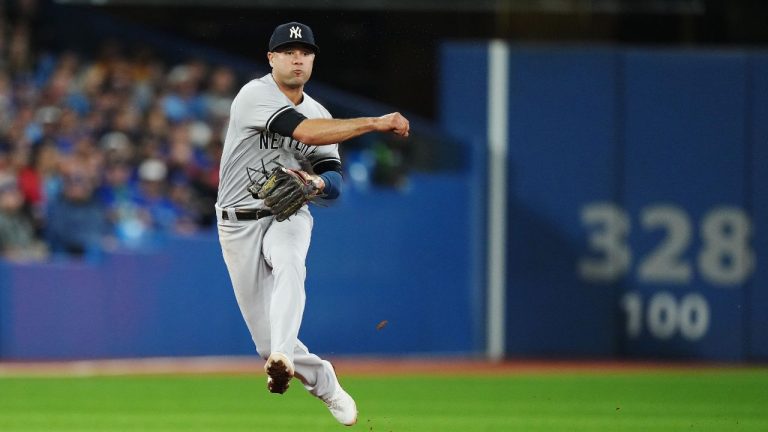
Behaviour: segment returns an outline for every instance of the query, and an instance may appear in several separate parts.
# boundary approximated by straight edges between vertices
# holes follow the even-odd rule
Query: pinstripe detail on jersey
[[[261,136],[262,132],[255,129],[251,134],[247,136],[240,140],[236,148],[241,149],[239,152],[233,153],[233,163],[238,161],[247,154],[247,148],[241,144],[252,139],[257,136]]]
[[[242,145],[248,141],[252,141],[254,137],[260,136],[262,132],[253,128],[252,133],[241,139],[235,147],[238,151],[232,153],[232,163],[221,166],[225,171],[222,175],[230,176],[226,171],[234,169],[233,167],[238,166],[241,159],[247,158],[248,151],[247,145]],[[247,199],[251,198],[251,194],[247,192],[238,198],[233,202],[228,205],[230,206],[236,206]]]

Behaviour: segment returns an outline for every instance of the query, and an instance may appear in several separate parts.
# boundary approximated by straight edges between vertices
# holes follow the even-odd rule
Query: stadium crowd
[[[43,49],[36,46],[38,0],[0,1],[0,258],[23,261],[63,257],[98,257],[103,250],[151,248],[161,244],[169,234],[185,235],[211,229],[215,223],[214,205],[218,186],[218,169],[231,103],[243,80],[228,66],[212,64],[197,57],[169,65],[147,45],[127,48],[115,41],[105,40],[97,53]],[[351,187],[366,191],[370,185],[407,189],[406,149],[401,142],[372,135],[342,147]]]
[[[218,179],[218,166],[230,103],[239,84],[233,70],[196,59],[167,66],[146,48],[127,51],[115,43],[106,43],[97,55],[88,58],[77,52],[47,53],[35,51],[30,33],[32,14],[25,14],[24,3],[34,9],[34,2],[21,2],[12,15],[0,9],[0,249],[5,259],[34,260],[63,256],[87,257],[107,249],[152,247],[170,233],[187,234],[210,228],[216,220],[213,211]]]

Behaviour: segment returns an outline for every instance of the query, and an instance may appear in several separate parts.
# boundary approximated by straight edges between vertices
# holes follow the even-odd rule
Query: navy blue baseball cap
[[[314,35],[310,27],[304,24],[296,22],[290,22],[277,26],[273,32],[269,42],[269,51],[273,52],[274,51],[281,46],[293,43],[298,43],[306,45],[312,49],[316,54],[319,50],[318,46],[315,43]]]

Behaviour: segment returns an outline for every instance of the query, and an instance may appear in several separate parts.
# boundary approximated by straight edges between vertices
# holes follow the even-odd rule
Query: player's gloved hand
[[[256,198],[263,199],[265,205],[271,209],[277,221],[282,221],[297,213],[302,206],[320,194],[324,186],[322,179],[318,177],[299,170],[294,170],[282,167],[276,167],[258,190]]]

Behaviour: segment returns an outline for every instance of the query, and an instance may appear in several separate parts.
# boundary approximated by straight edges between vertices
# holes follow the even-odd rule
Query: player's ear
[[[270,67],[274,67],[273,64],[272,60],[273,54],[272,52],[267,52],[267,56]]]

